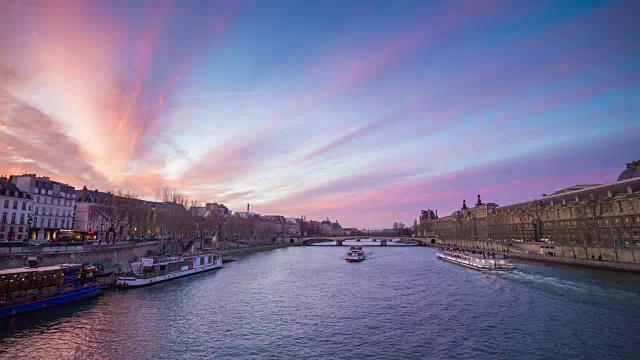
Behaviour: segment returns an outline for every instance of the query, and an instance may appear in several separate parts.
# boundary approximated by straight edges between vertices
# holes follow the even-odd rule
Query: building
[[[286,235],[291,236],[299,236],[300,234],[300,224],[301,220],[300,219],[292,218],[287,218],[285,219],[286,223]]]
[[[192,216],[197,217],[205,218],[211,214],[211,212],[204,206],[192,206],[189,208],[189,212],[190,212]]]
[[[73,230],[75,234],[83,239],[107,240],[106,234],[109,226],[107,220],[102,217],[98,211],[95,211],[95,205],[100,204],[107,204],[113,199],[113,194],[109,193],[101,192],[97,190],[89,191],[86,186],[81,190],[76,190],[76,203],[74,207],[74,215]]]
[[[483,204],[479,196],[475,207],[469,208],[464,200],[461,208],[448,216],[442,217],[433,216],[428,211],[421,216],[420,230],[423,235],[433,234],[443,239],[515,240],[526,241],[553,241],[560,245],[598,246],[611,247],[609,246],[640,244],[640,161],[633,161],[621,174],[616,182],[599,185],[580,185],[558,191],[551,195],[544,194],[540,198],[500,207],[493,203]]]
[[[0,241],[22,241],[30,238],[30,227],[32,220],[31,216],[33,201],[30,195],[26,192],[22,191],[14,184],[9,182],[6,177],[0,177],[0,204],[2,211],[2,217],[0,221]]]
[[[231,215],[231,212],[225,205],[216,203],[206,203],[205,208],[210,214],[216,214],[221,217]]]
[[[38,177],[34,174],[11,175],[9,181],[15,185],[22,191],[28,193],[33,201],[32,222],[30,231],[33,239],[48,240],[56,238],[61,231],[65,229],[68,234],[73,226],[73,212],[76,196],[75,187],[52,180],[48,177]]]

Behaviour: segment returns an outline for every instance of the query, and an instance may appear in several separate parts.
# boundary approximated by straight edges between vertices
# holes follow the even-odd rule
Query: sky
[[[38,173],[80,188],[129,191],[151,200],[158,189],[171,185],[199,202],[222,202],[235,211],[244,211],[248,202],[255,213],[337,220],[345,227],[388,228],[395,220],[411,224],[422,209],[438,209],[440,217],[460,208],[463,198],[473,204],[479,191],[484,201],[504,205],[537,197],[575,184],[614,182],[627,163],[640,158],[640,2],[636,1],[355,1],[241,0],[219,1],[32,1],[0,0],[0,174]]]

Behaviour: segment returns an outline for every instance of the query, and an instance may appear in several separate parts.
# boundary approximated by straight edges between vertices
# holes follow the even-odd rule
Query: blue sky
[[[149,199],[161,186],[174,186],[198,201],[220,201],[239,211],[250,201],[255,212],[340,220],[346,226],[387,227],[394,221],[412,222],[422,208],[438,208],[443,215],[459,207],[463,197],[472,200],[480,189],[485,200],[507,204],[578,183],[614,181],[626,162],[639,158],[638,129],[640,44],[638,40],[640,5],[633,1],[465,1],[443,2],[411,1],[161,1],[4,2],[0,7],[0,89],[0,141],[6,144],[0,152],[0,165],[6,173],[28,171],[63,179],[78,187],[130,190]],[[535,172],[522,171],[522,164],[534,164]],[[42,133],[32,137],[28,129],[37,129]]]

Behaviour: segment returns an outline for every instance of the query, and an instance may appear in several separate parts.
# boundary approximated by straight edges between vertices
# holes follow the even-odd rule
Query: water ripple
[[[285,249],[249,256],[218,271],[141,289],[108,293],[99,299],[0,321],[0,358],[77,359],[353,359],[455,359],[626,358],[640,349],[640,279],[634,275],[543,265],[528,264],[518,272],[506,274],[483,274],[435,259],[434,249],[381,247],[366,262],[351,264],[341,260],[345,248],[334,247]]]

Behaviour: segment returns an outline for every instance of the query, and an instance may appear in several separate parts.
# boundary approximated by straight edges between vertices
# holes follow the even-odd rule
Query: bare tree
[[[403,231],[405,228],[405,224],[401,222],[394,222],[393,225],[393,230],[400,236],[402,235]]]
[[[115,192],[108,192],[109,196],[102,204],[96,204],[92,206],[90,212],[97,214],[105,222],[107,226],[115,231],[123,230],[140,221],[145,214],[143,202],[139,200],[137,196],[120,190]]]
[[[527,220],[528,222],[529,214],[523,209],[518,209],[515,214],[518,219],[518,223],[517,226],[520,230],[521,236],[522,241],[526,241],[526,238],[525,231]]]

